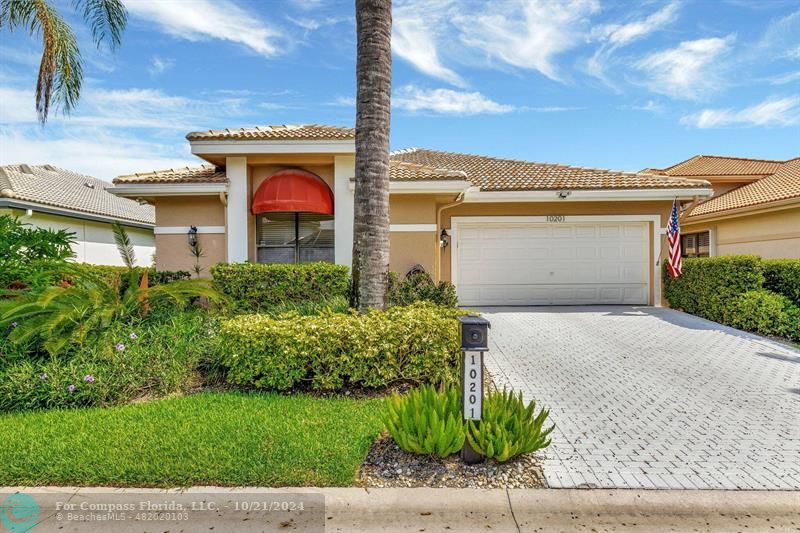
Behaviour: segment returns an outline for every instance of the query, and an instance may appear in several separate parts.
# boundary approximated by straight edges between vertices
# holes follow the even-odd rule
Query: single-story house
[[[783,161],[700,155],[664,169],[653,169],[652,171],[666,176],[705,180],[711,183],[714,192],[711,198],[688,207],[682,218],[683,254],[690,257],[738,254],[755,254],[767,258],[800,258],[800,157]]]
[[[111,223],[118,222],[125,226],[134,248],[138,265],[151,265],[156,243],[152,232],[155,225],[155,212],[153,206],[117,196],[107,192],[113,185],[104,181],[50,165],[37,165],[20,164],[0,166],[0,214],[9,214],[17,216],[24,222],[35,226],[59,230],[63,229],[75,233],[76,242],[73,246],[76,261],[98,264],[123,265],[116,247]]]
[[[583,304],[661,304],[661,269],[667,221],[673,199],[686,202],[712,195],[711,185],[705,180],[557,165],[414,148],[392,152],[390,171],[390,269],[402,273],[419,264],[436,279],[453,281],[462,305]],[[187,135],[192,153],[206,161],[206,165],[115,177],[113,193],[154,203],[156,210],[157,269],[187,269],[194,263],[186,235],[192,230],[204,252],[203,268],[218,262],[294,262],[325,260],[351,265],[354,206],[354,129],[319,125],[289,125],[193,132]]]

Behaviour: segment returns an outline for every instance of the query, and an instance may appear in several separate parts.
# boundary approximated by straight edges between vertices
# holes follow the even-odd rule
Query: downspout
[[[460,192],[453,203],[445,204],[437,208],[436,217],[436,238],[436,252],[434,258],[434,279],[437,283],[441,281],[441,257],[444,252],[444,248],[439,245],[438,237],[441,231],[441,215],[444,210],[457,206],[461,204],[467,191],[474,187],[470,186]],[[451,248],[451,254],[453,253]]]

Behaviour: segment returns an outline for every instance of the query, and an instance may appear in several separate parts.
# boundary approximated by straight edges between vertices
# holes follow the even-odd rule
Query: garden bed
[[[541,488],[546,486],[539,459],[535,454],[523,455],[501,464],[491,459],[475,465],[466,465],[456,454],[443,459],[435,457],[410,454],[400,449],[388,435],[382,435],[374,444],[370,450],[359,474],[358,485],[365,487],[437,487],[460,488]]]

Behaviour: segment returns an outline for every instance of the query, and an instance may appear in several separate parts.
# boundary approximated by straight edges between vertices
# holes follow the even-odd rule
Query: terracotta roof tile
[[[650,174],[634,173],[505,159],[475,155],[420,149],[409,149],[391,153],[391,162],[411,163],[431,168],[446,169],[463,172],[471,183],[483,191],[522,190],[597,189],[683,188],[711,187],[708,182],[701,180],[690,180]]]
[[[225,169],[211,165],[203,165],[195,167],[186,167],[174,169],[170,169],[120,176],[114,178],[113,183],[118,185],[136,183],[227,183]]]
[[[468,179],[466,173],[462,171],[437,168],[421,164],[402,161],[390,160],[390,180],[395,181],[434,181],[457,180],[464,181]]]
[[[185,136],[189,141],[204,140],[296,140],[300,141],[309,140],[355,140],[355,129],[351,128],[312,124],[305,125],[279,125],[204,131],[191,132]]]
[[[91,214],[101,215],[125,221],[155,224],[155,214],[153,206],[117,196],[108,192],[112,185],[99,179],[49,165],[30,165],[20,164],[0,167],[0,198],[7,198]]]
[[[752,159],[720,156],[699,155],[670,167],[655,172],[669,176],[698,177],[729,176],[765,176],[775,173],[785,161]]]
[[[706,215],[794,198],[800,199],[800,157],[781,164],[775,173],[769,176],[727,192],[719,196],[714,197],[696,206],[689,217]]]

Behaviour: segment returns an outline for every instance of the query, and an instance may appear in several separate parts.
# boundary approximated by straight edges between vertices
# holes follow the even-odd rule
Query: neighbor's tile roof
[[[796,198],[800,199],[800,157],[781,164],[775,173],[769,176],[727,192],[719,196],[714,197],[696,206],[691,212],[690,217],[719,213],[725,211]]]
[[[116,196],[108,191],[113,185],[99,179],[49,165],[31,165],[20,164],[0,166],[0,197],[61,208],[67,210],[104,216],[126,221],[150,224],[155,224],[155,212],[153,205],[141,204],[132,200]]]
[[[113,183],[118,185],[136,183],[136,184],[155,183],[227,183],[226,171],[222,168],[211,165],[202,165],[200,166],[169,169],[119,176],[113,179]]]
[[[711,187],[708,182],[701,180],[690,180],[650,174],[634,173],[505,159],[475,155],[446,152],[414,148],[391,153],[392,162],[410,163],[432,168],[463,172],[468,180],[483,191],[544,190],[573,189],[630,189],[653,188],[684,188]]]
[[[204,131],[191,132],[185,136],[189,141],[202,140],[296,140],[300,141],[307,140],[355,140],[355,129],[351,128],[312,124],[305,125],[279,125]]]
[[[775,173],[785,161],[753,159],[719,156],[699,155],[665,169],[656,169],[655,172],[669,176],[696,177],[731,176],[765,176]]]
[[[468,179],[467,174],[462,171],[440,168],[414,163],[394,160],[390,160],[390,180],[395,181],[428,181],[451,180],[459,180],[464,181]]]

